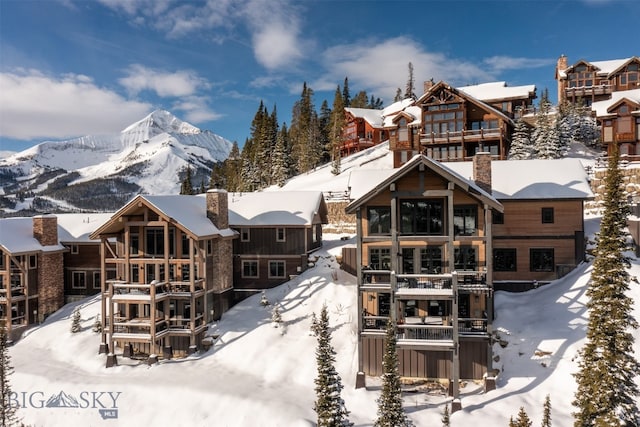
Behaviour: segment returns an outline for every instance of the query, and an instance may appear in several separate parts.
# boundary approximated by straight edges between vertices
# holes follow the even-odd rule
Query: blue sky
[[[290,122],[292,104],[299,98],[304,80],[314,91],[317,111],[325,98],[331,105],[336,87],[348,76],[351,95],[362,89],[391,104],[397,87],[405,89],[409,62],[413,63],[416,88],[420,91],[424,79],[444,80],[455,86],[493,81],[506,81],[510,86],[535,84],[539,95],[545,87],[556,101],[555,62],[562,53],[568,56],[570,65],[580,59],[596,61],[640,55],[640,2],[633,0],[504,1],[276,0],[211,0],[207,1],[139,0],[0,0],[0,150],[22,150],[42,141],[117,132],[156,109],[167,109],[183,120],[243,144],[261,99],[270,111],[276,105],[280,122]]]

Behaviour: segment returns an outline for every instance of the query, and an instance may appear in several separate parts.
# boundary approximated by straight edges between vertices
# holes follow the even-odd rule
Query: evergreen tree
[[[329,142],[331,146],[332,164],[332,173],[337,176],[341,171],[341,157],[342,137],[342,133],[345,122],[345,117],[344,106],[342,102],[342,97],[340,93],[340,87],[338,86],[335,93],[334,98],[332,112],[330,120],[329,137]]]
[[[308,172],[318,165],[322,154],[322,148],[319,143],[319,129],[318,118],[313,103],[313,90],[307,86],[305,81],[300,99],[294,104],[292,118],[292,122],[289,131],[289,135],[291,143],[291,154],[292,160],[295,164],[297,174]]]
[[[100,333],[98,332],[102,332],[102,324],[100,319],[100,315],[98,313],[95,318],[94,323],[92,327],[93,332]]]
[[[322,150],[320,160],[320,164],[327,164],[332,158],[332,149],[330,139],[330,134],[332,111],[329,107],[327,101],[323,99],[320,109],[320,114],[318,119],[319,133],[319,138],[318,143]]]
[[[0,426],[10,426],[18,424],[18,420],[16,412],[17,410],[16,406],[12,405],[11,399],[12,389],[11,391],[10,377],[14,371],[11,362],[11,357],[9,353],[7,330],[5,326],[4,319],[0,323],[0,394]]]
[[[445,406],[442,419],[442,427],[450,427],[450,415],[448,407],[448,405],[445,405]]]
[[[551,404],[550,397],[551,396],[547,395],[543,406],[543,417],[541,427],[550,427],[552,426],[551,419]]]
[[[414,71],[413,66],[411,62],[409,62],[408,65],[408,79],[406,85],[404,96],[404,99],[417,99],[415,92],[414,85],[415,80],[414,79]]]
[[[346,108],[351,106],[351,99],[349,90],[348,79],[346,76],[344,80],[342,95],[343,99],[343,104]]]
[[[515,124],[512,140],[508,156],[509,160],[519,160],[530,159],[533,154],[533,147],[531,142],[529,128],[525,122],[521,119],[518,119]]]
[[[285,124],[284,123],[277,136],[276,143],[271,158],[271,174],[273,183],[281,187],[284,185],[289,176],[289,167],[288,138],[288,132]]]
[[[551,110],[551,104],[546,96],[543,95],[538,113],[536,115],[536,125],[532,137],[536,158],[545,159],[555,159],[562,157],[562,149],[560,145],[560,138],[557,125]]]
[[[316,358],[318,373],[315,383],[316,400],[314,405],[314,409],[318,416],[317,427],[335,427],[350,426],[354,425],[348,420],[349,411],[346,408],[344,401],[341,396],[342,386],[341,379],[334,366],[336,358],[336,354],[331,344],[331,334],[326,303],[321,310],[317,326],[317,341]]]
[[[188,165],[186,169],[185,176],[185,177],[182,182],[181,187],[180,194],[183,195],[193,195],[194,193],[193,187],[192,184],[192,173],[190,165]]]
[[[397,102],[402,101],[402,92],[400,88],[397,88],[394,98],[394,102]]]
[[[280,311],[277,305],[274,305],[273,309],[272,310],[271,320],[274,325],[274,327],[278,327],[282,323],[282,319]]]
[[[630,288],[629,283],[638,281],[627,272],[630,263],[624,252],[628,249],[625,234],[626,220],[629,210],[624,195],[622,175],[619,166],[619,155],[618,148],[615,143],[609,160],[605,184],[604,209],[599,232],[596,238],[595,258],[587,293],[588,320],[586,342],[580,353],[578,364],[579,370],[575,375],[577,387],[573,404],[577,409],[574,415],[576,427],[605,426],[611,427],[624,426],[636,426],[640,424],[637,402],[639,394],[638,385],[634,380],[640,373],[640,365],[633,355],[634,338],[629,329],[638,329],[638,323],[633,316],[633,300],[626,295]]]
[[[509,426],[510,427],[530,427],[532,426],[532,422],[526,412],[524,408],[525,407],[520,407],[517,417],[514,421],[512,416],[510,419]]]
[[[396,326],[392,320],[388,318],[386,330],[385,348],[383,358],[382,392],[381,396],[377,399],[378,407],[377,413],[378,417],[374,423],[374,427],[406,427],[413,426],[412,422],[405,413],[402,406],[402,394],[400,378],[398,367],[398,357],[396,347]]]
[[[226,163],[221,163],[219,162],[213,165],[210,177],[208,189],[223,189],[227,188],[227,180]],[[201,193],[205,192],[203,188],[201,188]]]
[[[375,109],[382,109],[383,107],[383,100],[378,97],[374,97],[374,95],[371,95],[370,99],[369,104],[366,108]]]
[[[222,181],[225,185],[216,188],[225,188],[228,192],[237,192],[242,190],[242,177],[241,172],[242,160],[237,141],[234,141],[228,157],[223,164],[223,171],[224,177]],[[210,188],[215,188],[211,186],[216,184],[213,179],[210,182]]]
[[[76,307],[73,312],[72,317],[72,321],[71,332],[74,333],[80,332],[81,328],[80,322],[81,318],[81,314],[79,309],[80,308]]]

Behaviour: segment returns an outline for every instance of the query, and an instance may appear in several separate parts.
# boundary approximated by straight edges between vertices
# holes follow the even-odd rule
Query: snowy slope
[[[118,367],[104,369],[105,356],[97,354],[100,337],[90,329],[100,304],[97,297],[66,306],[39,327],[32,330],[10,350],[15,370],[10,382],[18,396],[34,397],[18,412],[26,423],[50,426],[162,425],[181,426],[315,426],[314,400],[315,354],[316,339],[309,333],[311,315],[327,303],[332,331],[332,343],[337,353],[336,367],[344,385],[343,396],[352,421],[358,426],[371,426],[375,418],[379,391],[377,379],[368,377],[369,389],[355,389],[355,375],[357,370],[356,333],[356,286],[354,277],[338,269],[335,256],[344,244],[353,245],[354,239],[342,241],[339,235],[325,235],[325,246],[318,254],[319,260],[315,266],[290,282],[265,292],[272,306],[278,303],[284,324],[276,329],[271,322],[270,307],[261,307],[258,294],[233,307],[218,323],[211,325],[208,333],[219,335],[212,350],[185,359],[162,361],[153,367],[120,357]],[[494,351],[501,358],[494,365],[501,370],[496,390],[484,393],[480,384],[468,383],[461,388],[463,410],[452,415],[452,425],[503,426],[523,405],[535,425],[540,425],[543,399],[551,395],[553,427],[570,427],[575,384],[572,374],[577,368],[575,356],[584,341],[586,324],[585,295],[591,265],[586,263],[564,278],[533,291],[517,294],[496,292],[497,319],[494,324],[507,344],[504,348],[495,343]],[[451,400],[441,393],[423,391],[404,394],[404,408],[418,427],[439,425],[444,404]],[[39,408],[39,403],[62,393],[80,402],[80,408]],[[71,315],[76,304],[81,310],[83,331],[77,334],[70,333]],[[103,393],[99,404],[82,407],[82,396],[91,398],[91,393]],[[640,319],[640,286],[634,286],[630,294],[636,301],[635,317]],[[99,410],[117,408],[117,420],[103,418]],[[587,227],[593,233],[599,226],[599,217],[587,217]],[[635,353],[640,358],[640,331],[635,331]],[[631,273],[640,276],[640,262],[634,259]],[[337,281],[331,275],[337,271]]]

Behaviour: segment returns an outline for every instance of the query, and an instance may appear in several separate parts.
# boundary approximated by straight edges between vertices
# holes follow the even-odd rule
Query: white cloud
[[[208,121],[217,120],[225,116],[223,114],[213,111],[208,105],[208,98],[199,96],[192,96],[188,97],[185,97],[174,103],[172,109],[184,112],[184,119],[192,124],[196,124]]]
[[[522,69],[545,67],[555,64],[556,59],[538,58],[509,57],[507,56],[494,56],[489,58],[484,59],[483,63],[489,66],[493,71],[500,72],[507,70]]]
[[[126,70],[127,76],[117,81],[132,94],[137,94],[145,90],[151,90],[161,97],[175,97],[192,95],[200,89],[207,89],[211,86],[206,80],[198,76],[195,72],[187,70],[182,70],[171,73],[162,71],[158,71],[151,69],[139,64],[133,64]]]
[[[138,118],[142,118],[152,110],[152,105],[143,102],[127,100],[112,90],[99,87],[88,76],[73,74],[56,77],[47,76],[35,70],[19,70],[17,71],[0,73],[0,136],[9,138],[26,140],[40,138],[66,138],[91,134],[100,134],[118,132]]]
[[[470,62],[448,57],[442,53],[426,51],[419,43],[408,37],[397,37],[385,40],[361,40],[355,43],[335,46],[328,49],[322,54],[322,61],[328,72],[317,81],[312,83],[312,87],[317,90],[335,90],[336,82],[342,82],[346,76],[350,82],[357,82],[357,87],[365,87],[368,93],[387,100],[392,99],[398,87],[404,92],[408,77],[408,63],[412,63],[414,70],[414,84],[417,93],[421,93],[423,82],[432,78],[436,81],[443,80],[458,85],[493,79],[493,74]]]

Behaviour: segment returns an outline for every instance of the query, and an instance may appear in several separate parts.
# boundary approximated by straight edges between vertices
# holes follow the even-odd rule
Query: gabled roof
[[[640,89],[631,89],[633,90],[621,91],[613,91],[610,99],[594,102],[590,108],[596,113],[596,117],[602,118],[611,115],[612,108],[618,105],[624,98],[633,104],[640,104]],[[640,113],[639,111],[633,113]]]
[[[33,235],[33,217],[17,217],[15,218],[6,218],[0,219],[0,248],[5,251],[14,255],[37,252],[57,252],[67,250],[62,244],[43,246]]]
[[[458,87],[458,89],[484,102],[514,99],[527,99],[535,96],[536,87],[535,85],[513,86],[508,86],[506,82],[502,81],[500,82],[492,82]]]
[[[89,235],[99,226],[108,220],[114,213],[65,213],[63,214],[57,214],[58,230],[59,241],[63,243],[74,243],[91,242]]]
[[[372,183],[372,187],[364,195],[350,203],[345,209],[347,213],[354,213],[357,208],[365,203],[381,192],[386,190],[390,184],[411,173],[421,165],[430,169],[448,181],[453,183],[474,197],[493,208],[501,212],[503,211],[503,206],[494,197],[483,190],[472,181],[464,178],[456,172],[441,163],[421,154],[415,156],[409,161],[384,180]]]
[[[559,70],[559,74],[561,78],[566,78],[568,73],[572,71],[576,67],[581,64],[584,64],[589,66],[593,66],[596,70],[597,75],[607,77],[613,74],[630,62],[640,60],[636,55],[628,58],[610,60],[600,61],[594,61],[590,62],[583,59],[578,61],[564,70]]]
[[[382,110],[373,109],[357,108],[345,107],[345,111],[349,113],[356,118],[362,118],[374,128],[381,128],[383,123]]]
[[[229,193],[229,224],[234,227],[267,226],[309,226],[319,221],[324,224],[328,223],[327,208],[321,191],[280,191],[249,192],[245,193]]]
[[[169,195],[159,196],[137,195],[113,215],[110,219],[91,234],[90,238],[96,239],[102,234],[108,234],[117,232],[123,228],[118,220],[121,216],[134,213],[143,205],[148,207],[160,216],[165,218],[176,226],[196,239],[210,238],[215,236],[226,237],[231,237],[236,234],[229,228],[220,230],[209,220],[206,214],[206,201],[205,197],[185,195]]]
[[[440,81],[423,94],[416,102],[416,104],[420,104],[423,102],[434,93],[439,90],[447,90],[454,94],[467,100],[478,107],[491,112],[505,121],[513,125],[513,120],[501,111],[483,101],[478,99],[464,91],[455,88],[442,81]]]
[[[517,200],[548,200],[571,199],[590,199],[594,197],[589,182],[588,175],[579,159],[570,158],[554,159],[512,160],[492,161],[492,194],[498,201]],[[472,162],[451,162],[447,165],[462,176],[472,177]]]

